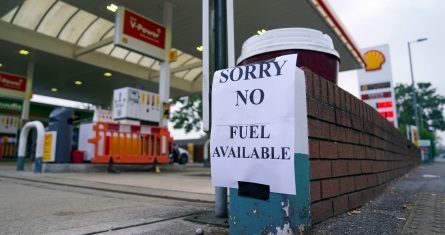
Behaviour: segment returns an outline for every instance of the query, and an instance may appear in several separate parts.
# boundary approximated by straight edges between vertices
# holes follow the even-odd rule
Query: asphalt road
[[[196,229],[201,228],[208,234],[224,234],[228,231],[224,229],[183,221],[184,217],[213,210],[213,203],[186,201],[162,198],[105,191],[97,189],[92,189],[42,183],[4,177],[0,177],[0,234],[128,234],[195,234]]]
[[[165,172],[159,175],[152,173],[127,173],[115,175],[103,174],[36,174],[29,172],[17,172],[9,166],[0,166],[0,234],[196,234],[196,229],[201,228],[205,234],[228,234],[227,229],[188,222],[183,218],[213,210],[213,196],[208,185],[209,177],[206,169],[190,169],[185,172]],[[398,234],[414,227],[431,226],[437,226],[438,216],[443,214],[442,198],[445,198],[445,163],[436,162],[419,166],[406,175],[391,182],[383,194],[360,208],[324,221],[312,227],[312,234],[318,235],[325,234]],[[421,199],[426,195],[439,198],[437,205],[431,205],[439,213],[430,213],[431,219],[422,213],[422,221],[415,217],[419,207],[426,207]],[[170,186],[165,189],[165,183]],[[441,223],[438,229],[443,229]]]

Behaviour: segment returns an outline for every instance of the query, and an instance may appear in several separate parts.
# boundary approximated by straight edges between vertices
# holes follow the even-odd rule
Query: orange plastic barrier
[[[167,128],[155,126],[121,124],[101,122],[94,123],[93,129],[95,132],[95,138],[89,139],[88,142],[94,144],[94,156],[91,162],[94,163],[108,163],[111,161],[114,163],[145,164],[159,163],[162,164],[170,163],[169,153],[173,145],[173,141]]]

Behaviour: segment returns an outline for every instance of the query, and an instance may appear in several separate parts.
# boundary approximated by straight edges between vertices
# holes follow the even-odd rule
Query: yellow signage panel
[[[43,158],[43,162],[54,162],[55,160],[55,152],[56,148],[57,132],[55,131],[47,131],[49,132],[45,132],[44,139]]]
[[[194,158],[194,145],[193,143],[189,143],[187,146],[187,149],[189,153],[189,157],[188,162],[193,162]]]
[[[171,50],[169,53],[169,60],[170,62],[174,62],[177,61],[178,55],[178,54],[177,50]]]
[[[417,146],[419,146],[419,134],[417,128],[413,128],[412,131],[412,142]]]
[[[420,139],[420,135],[417,127],[412,125],[411,125],[407,127],[408,140],[409,138],[412,142],[414,144],[417,146],[419,146]]]
[[[169,103],[163,103],[163,119],[169,119],[170,114],[170,110],[171,104]]]

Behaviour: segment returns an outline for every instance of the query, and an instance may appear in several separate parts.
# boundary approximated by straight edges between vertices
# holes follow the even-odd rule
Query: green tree
[[[436,93],[436,89],[432,87],[431,83],[417,83],[418,88],[415,90],[417,102],[417,108],[419,112],[420,120],[420,126],[432,132],[445,130],[445,120],[443,114],[443,110],[445,103],[445,97],[442,96]],[[395,88],[397,106],[398,116],[398,121],[400,125],[416,125],[415,117],[412,100],[412,88],[410,85],[402,84],[398,84]]]
[[[189,96],[175,98],[172,101],[172,105],[178,105],[179,109],[172,113],[171,120],[175,129],[184,129],[187,134],[193,130],[196,131],[201,131],[202,111],[202,100],[201,95],[193,95]]]
[[[443,110],[445,103],[445,97],[442,96],[436,93],[436,89],[432,87],[431,83],[417,83],[418,88],[415,91],[417,102],[417,110],[419,111],[420,123],[420,129],[419,134],[421,139],[427,139],[431,140],[432,146],[431,150],[434,157],[436,153],[435,143],[437,138],[435,134],[436,131],[441,131],[445,130],[445,122],[443,114]],[[410,85],[402,84],[398,84],[395,88],[397,108],[399,128],[402,133],[406,134],[406,127],[409,125],[416,125],[415,116],[412,99],[412,88]]]

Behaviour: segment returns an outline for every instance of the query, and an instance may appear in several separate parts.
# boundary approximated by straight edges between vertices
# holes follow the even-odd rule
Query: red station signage
[[[165,27],[139,15],[126,9],[124,12],[124,18],[123,33],[150,44],[163,49],[165,48],[165,31],[166,31]]]
[[[386,112],[379,112],[382,117],[389,118],[394,118],[394,112],[392,111],[388,111]]]
[[[391,101],[386,101],[382,102],[377,102],[376,104],[376,108],[379,109],[388,108],[392,108],[393,106],[393,102]]]
[[[6,73],[0,72],[0,88],[17,91],[24,92],[25,92],[26,88],[26,79],[23,77]]]
[[[361,95],[363,101],[364,100],[373,99],[384,98],[388,98],[392,96],[390,91],[386,92],[372,93]]]
[[[166,27],[158,23],[135,12],[129,10],[124,7],[120,6],[116,14],[115,24],[116,26],[114,40],[115,45],[137,52],[162,61],[166,60],[167,54],[165,50],[166,42]]]

